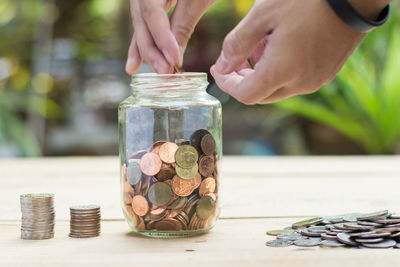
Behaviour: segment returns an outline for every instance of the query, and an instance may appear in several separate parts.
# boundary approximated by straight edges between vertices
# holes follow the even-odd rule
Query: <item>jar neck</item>
[[[131,85],[133,95],[137,97],[181,97],[190,94],[205,94],[208,83],[206,73],[190,73],[166,74],[147,73],[141,74],[133,75]]]

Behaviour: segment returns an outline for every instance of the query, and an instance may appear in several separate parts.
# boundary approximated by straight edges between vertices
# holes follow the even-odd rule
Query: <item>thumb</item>
[[[262,10],[258,9],[256,5],[254,5],[250,11],[238,25],[225,37],[221,53],[216,63],[215,68],[219,73],[226,74],[233,72],[244,62],[250,57],[252,52],[263,38],[272,31],[271,23],[267,20],[265,12],[261,14]]]
[[[173,14],[171,18],[171,28],[174,35],[178,43],[180,52],[179,65],[182,65],[183,61],[183,55],[186,48],[187,43],[190,37],[193,32],[196,25],[202,16],[206,11],[216,0],[203,0],[189,1],[186,0],[182,1],[178,1]]]

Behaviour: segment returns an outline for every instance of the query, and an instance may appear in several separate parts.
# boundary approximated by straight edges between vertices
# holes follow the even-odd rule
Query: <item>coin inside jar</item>
[[[176,174],[172,180],[172,188],[173,192],[179,196],[188,196],[199,186],[201,182],[201,178],[200,174],[197,173],[194,177],[193,179],[187,180],[181,178],[177,175]]]
[[[163,182],[157,182],[152,185],[149,190],[148,195],[150,202],[156,206],[163,206],[170,202],[173,196],[173,193],[170,186],[167,184]]]
[[[212,176],[215,166],[213,157],[204,155],[200,157],[199,164],[199,171],[202,176],[207,177]]]
[[[204,179],[201,184],[199,188],[199,195],[201,196],[205,196],[210,193],[214,193],[216,185],[215,183],[215,179],[213,177],[209,177],[205,179]]]
[[[204,136],[208,134],[210,134],[210,132],[204,129],[200,129],[196,131],[191,135],[190,140],[191,145],[195,147],[196,150],[200,153],[201,153],[201,141]]]
[[[175,160],[177,164],[178,165],[183,168],[190,168],[197,164],[198,157],[198,153],[197,151],[193,146],[189,145],[181,145],[177,150],[175,154]]]
[[[157,180],[162,182],[173,178],[173,177],[176,173],[175,169],[171,167],[167,166],[167,167],[162,168],[159,173],[155,176],[157,179]]]
[[[215,140],[211,134],[207,134],[205,135],[204,135],[201,141],[200,145],[202,150],[204,154],[208,155],[212,155],[215,151],[216,147],[216,143]]]
[[[136,215],[142,216],[146,215],[149,210],[149,206],[147,200],[143,196],[139,195],[136,195],[132,200],[132,208]]]
[[[143,173],[149,176],[151,176],[155,175],[160,171],[162,163],[160,157],[156,154],[152,152],[149,152],[144,155],[143,156],[140,161],[140,168]]]
[[[139,162],[141,162],[137,159],[133,159],[129,160],[127,168],[127,182],[132,185],[136,185],[139,182],[142,175],[142,173]]]
[[[210,217],[213,213],[215,208],[215,202],[210,196],[206,196],[204,197],[203,197],[197,202],[196,213],[201,219],[206,219]]]
[[[193,178],[198,172],[198,166],[196,163],[193,167],[189,168],[183,168],[179,166],[176,166],[175,171],[176,169],[176,174],[183,179],[189,180]]]
[[[175,154],[178,148],[178,145],[174,143],[170,142],[167,142],[162,145],[161,146],[159,150],[159,155],[162,161],[166,163],[174,163],[175,161]]]

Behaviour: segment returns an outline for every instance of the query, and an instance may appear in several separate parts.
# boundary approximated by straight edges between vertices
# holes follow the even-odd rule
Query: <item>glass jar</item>
[[[206,92],[207,83],[207,74],[201,73],[160,74],[150,73],[133,75],[131,85],[134,93],[119,105],[119,128],[122,208],[125,218],[133,231],[147,236],[162,237],[176,237],[197,235],[209,231],[214,225],[219,214],[219,182],[218,163],[222,155],[221,103]]]

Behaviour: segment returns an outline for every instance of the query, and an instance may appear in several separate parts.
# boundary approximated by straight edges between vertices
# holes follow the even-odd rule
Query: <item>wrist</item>
[[[375,20],[386,6],[392,1],[390,0],[348,0],[348,1],[358,13],[364,17],[370,20]]]

